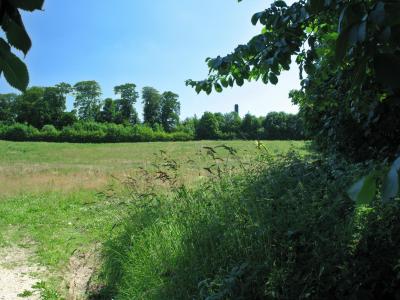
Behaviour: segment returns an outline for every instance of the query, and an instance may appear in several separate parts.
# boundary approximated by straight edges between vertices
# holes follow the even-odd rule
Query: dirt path
[[[29,263],[30,258],[32,254],[28,249],[13,247],[0,249],[0,300],[19,300],[23,299],[36,300],[40,299],[39,292],[31,287],[39,281],[34,275],[43,271],[40,267]],[[22,299],[19,295],[25,295]]]
[[[92,277],[98,268],[99,264],[99,251],[96,246],[92,250],[85,252],[81,252],[77,251],[70,259],[67,273],[65,277],[67,281],[66,285],[68,289],[68,300],[78,300],[87,299],[87,293],[95,288],[91,286]]]

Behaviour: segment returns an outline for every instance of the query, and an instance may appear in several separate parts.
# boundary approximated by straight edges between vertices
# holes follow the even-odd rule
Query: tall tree
[[[136,85],[132,83],[128,83],[114,87],[114,91],[116,95],[120,95],[120,99],[116,101],[118,114],[117,118],[119,123],[123,123],[138,124],[138,115],[134,106],[139,98],[139,94],[136,90]]]
[[[161,123],[165,131],[170,132],[176,127],[179,123],[180,108],[179,95],[169,91],[163,93],[161,97]]]
[[[220,130],[218,120],[215,114],[214,114],[210,112],[205,112],[198,122],[196,129],[196,137],[199,139],[215,139],[219,137],[219,134]]]
[[[61,83],[53,87],[32,87],[28,89],[21,95],[16,98],[15,105],[16,121],[23,123],[27,123],[35,127],[40,128],[47,124],[50,124],[59,127],[66,125],[63,122],[66,105],[66,96],[71,90],[71,86],[65,83]]]
[[[142,96],[144,107],[143,118],[144,116],[144,123],[149,125],[153,127],[157,124],[161,124],[161,96],[159,92],[159,91],[152,87],[144,87],[142,91]]]
[[[53,87],[46,87],[44,91],[43,98],[43,105],[45,106],[48,116],[47,120],[47,124],[51,124],[61,128],[63,126],[62,121],[64,112],[66,108],[66,96],[73,90],[70,84],[64,83],[60,83]]]
[[[258,131],[260,127],[261,129],[261,123],[259,119],[255,116],[250,114],[251,113],[247,113],[243,119],[242,122],[241,127],[241,131],[245,138],[251,139],[255,139],[258,138]]]
[[[263,122],[264,132],[264,137],[269,140],[298,140],[304,138],[303,133],[303,128],[301,120],[299,115],[288,114],[284,112],[269,112]]]
[[[240,132],[241,125],[242,121],[238,113],[236,112],[231,112],[223,115],[224,119],[221,125],[221,131],[228,134],[233,134],[238,135]]]
[[[78,112],[78,116],[81,120],[90,121],[95,120],[99,112],[101,104],[100,103],[100,97],[102,93],[100,85],[95,81],[83,81],[75,84],[73,88],[75,97],[74,108],[76,108]]]
[[[112,123],[115,122],[117,115],[117,110],[116,101],[110,98],[106,98],[108,99],[105,99],[103,107],[101,112],[100,113],[99,121],[102,122],[108,123]]]
[[[8,93],[10,94],[0,94],[0,122],[7,123],[12,123],[14,122],[16,117],[15,110],[15,105],[16,99],[19,95],[12,93]]]
[[[16,98],[15,111],[17,116],[16,121],[22,123],[27,123],[37,128],[40,128],[47,123],[51,119],[48,113],[48,105],[44,101],[43,97],[45,92],[45,88],[41,87],[30,87],[23,93]]]

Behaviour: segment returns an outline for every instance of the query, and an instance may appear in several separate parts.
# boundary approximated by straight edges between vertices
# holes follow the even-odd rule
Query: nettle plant
[[[277,0],[264,10],[253,15],[252,20],[253,25],[261,24],[262,30],[247,43],[239,46],[231,53],[223,57],[207,58],[209,77],[202,81],[187,80],[186,84],[194,88],[199,93],[203,91],[209,94],[213,91],[222,92],[224,88],[243,85],[245,81],[261,80],[265,83],[277,84],[280,73],[289,69],[294,59],[299,68],[302,89],[291,93],[294,102],[300,106],[300,112],[305,111],[304,117],[306,122],[315,127],[314,137],[320,137],[328,143],[336,143],[346,150],[347,143],[355,140],[352,135],[352,123],[342,124],[343,120],[354,119],[361,125],[359,142],[353,144],[354,153],[360,152],[359,159],[378,157],[391,160],[398,155],[398,138],[395,112],[400,102],[400,36],[400,0],[299,0],[288,6],[283,0]],[[348,193],[355,200],[370,199],[376,195],[379,184],[383,183],[382,195],[385,200],[394,198],[399,193],[398,176],[400,162],[396,160],[389,171],[385,170],[368,175],[355,184]],[[392,131],[384,138],[379,134],[386,131]],[[378,110],[383,104],[385,109]]]
[[[41,10],[45,0],[0,0],[0,21],[1,27],[4,32],[4,38],[0,38],[0,75],[3,74],[8,83],[15,88],[23,91],[27,88],[29,81],[29,75],[27,67],[19,57],[13,53],[12,48],[13,47],[21,51],[26,56],[32,45],[31,40],[25,28],[21,15],[20,10],[30,11]]]

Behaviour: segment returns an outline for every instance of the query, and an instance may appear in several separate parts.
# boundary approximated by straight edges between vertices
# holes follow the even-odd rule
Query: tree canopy
[[[117,112],[117,118],[119,123],[127,123],[134,124],[138,123],[138,116],[134,106],[140,96],[136,90],[136,85],[132,83],[128,83],[114,87],[114,91],[116,95],[120,95],[120,99],[116,100]]]
[[[74,106],[78,111],[78,115],[80,119],[88,121],[96,119],[100,110],[101,102],[100,104],[101,89],[100,85],[95,81],[83,81],[75,84],[73,88],[75,99]]]
[[[180,106],[179,99],[179,95],[176,94],[170,91],[164,92],[161,96],[161,113],[160,117],[161,119],[161,123],[166,131],[171,132],[179,124]]]
[[[156,125],[161,123],[161,96],[159,92],[159,91],[154,88],[150,87],[144,87],[142,91],[142,96],[144,108],[143,116],[144,118],[144,122],[152,127]]]

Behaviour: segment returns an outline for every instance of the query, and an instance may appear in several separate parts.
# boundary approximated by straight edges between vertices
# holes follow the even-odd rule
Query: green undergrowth
[[[93,295],[93,299],[311,299],[398,299],[400,282],[400,206],[399,200],[383,205],[378,198],[369,206],[357,206],[346,196],[346,189],[365,168],[361,165],[351,165],[338,159],[315,157],[301,157],[294,152],[276,159],[265,155],[251,165],[244,166],[241,174],[219,175],[196,188],[174,187],[174,193],[167,195],[134,195],[130,207],[130,215],[117,230],[117,234],[106,243],[104,251],[104,265],[101,277],[106,285],[98,295]]]

